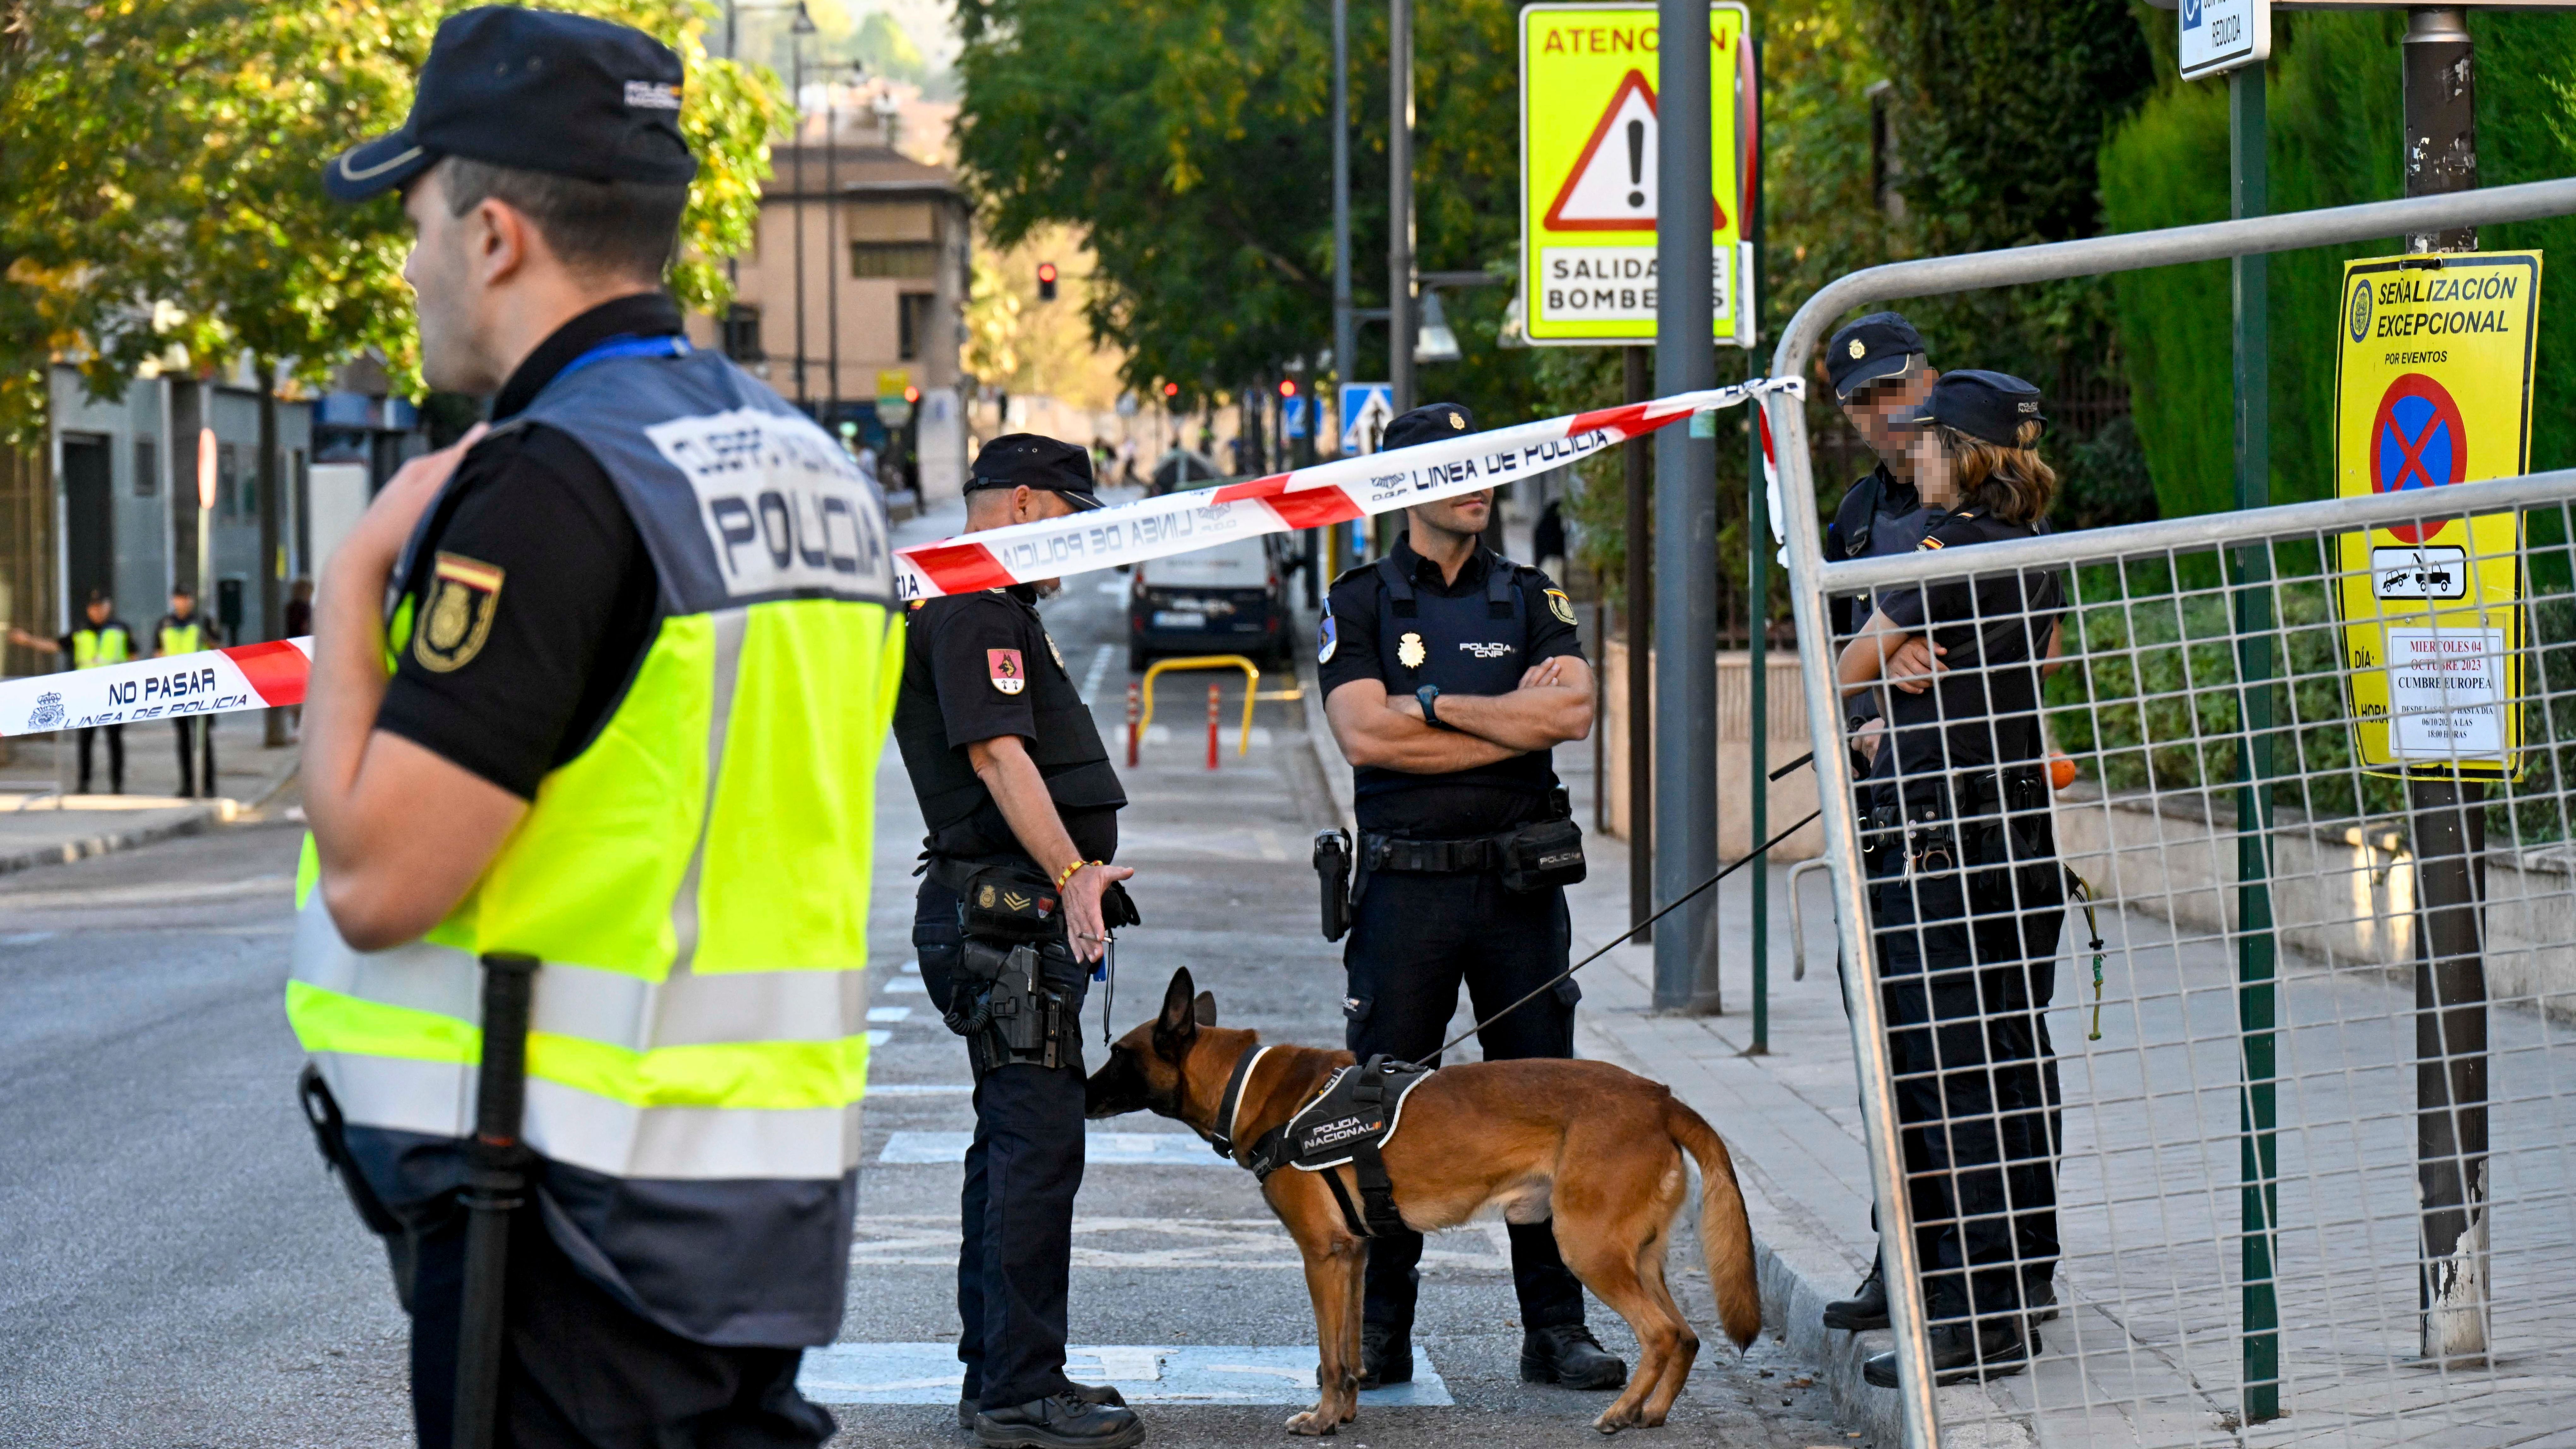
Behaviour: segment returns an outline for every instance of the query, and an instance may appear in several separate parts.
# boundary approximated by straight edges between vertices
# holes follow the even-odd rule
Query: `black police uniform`
[[[2056,1072],[2042,1013],[2051,994],[2065,892],[2051,832],[2038,672],[2062,604],[2062,586],[2049,574],[1945,578],[1880,595],[1879,608],[1898,626],[1944,646],[1949,670],[1922,694],[1888,691],[1889,731],[1866,790],[1870,811],[1863,837],[1901,1132],[1928,1313],[1934,1321],[2017,1313],[2025,1307],[2025,1283],[2045,1283],[2059,1254],[2054,1202]],[[1939,552],[2042,533],[2045,526],[2009,523],[1966,509],[1936,518],[1919,549]]]
[[[1568,813],[1547,751],[1536,751],[1473,769],[1429,776],[1367,766],[1355,771],[1355,813],[1360,832],[1355,906],[1346,951],[1346,1045],[1356,1054],[1435,1062],[1463,980],[1479,1018],[1503,1008],[1566,969],[1571,928],[1561,887],[1519,894],[1505,888],[1484,842],[1516,827]],[[1555,656],[1583,657],[1571,607],[1545,576],[1479,546],[1451,583],[1401,537],[1386,557],[1337,578],[1321,626],[1318,675],[1325,694],[1355,679],[1378,678],[1392,697],[1412,696],[1426,683],[1448,694],[1493,696],[1511,693],[1527,669]],[[1582,1287],[1562,1262],[1549,1222],[1510,1225],[1515,1284],[1526,1329],[1579,1325],[1583,1314]],[[1486,1060],[1571,1057],[1577,986],[1571,978],[1478,1034]],[[1365,1325],[1404,1338],[1415,1314],[1422,1237],[1405,1231],[1372,1241],[1366,1273]],[[1447,858],[1406,842],[1462,842]]]
[[[966,744],[1009,734],[1024,739],[1074,846],[1086,861],[1114,860],[1117,810],[1126,803],[1106,746],[1034,607],[1034,590],[1019,586],[920,602],[912,610],[894,731],[930,832],[912,936],[926,988],[954,1028],[971,1020],[985,989],[967,975],[966,895],[987,882],[1016,881],[1024,898],[1054,898],[1053,877],[1066,863],[1031,860],[967,758]],[[964,1398],[991,1411],[1074,1391],[1064,1372],[1072,1210],[1084,1166],[1085,1077],[1076,1022],[1090,974],[1074,960],[1057,910],[1034,949],[1060,1012],[1054,1054],[1017,1052],[1001,1062],[986,1028],[971,1039],[977,1124],[966,1162],[958,1275]]]

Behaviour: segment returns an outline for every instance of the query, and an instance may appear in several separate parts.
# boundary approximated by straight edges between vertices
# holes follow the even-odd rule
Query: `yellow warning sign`
[[[2348,262],[2338,318],[2335,466],[2338,497],[2424,490],[2526,472],[2542,257],[2539,252],[2427,255]],[[2523,749],[2519,513],[2437,519],[2338,536],[2338,593],[2360,763],[2375,773],[2499,778],[2519,773]]]
[[[1659,19],[1655,5],[1631,3],[1554,3],[1544,0],[1521,11],[1522,189],[1523,229],[1521,293],[1524,332],[1534,345],[1593,345],[1650,343],[1656,336],[1657,110]],[[1711,5],[1713,330],[1724,341],[1738,337],[1737,300],[1746,263],[1739,246],[1744,185],[1753,160],[1742,149],[1753,127],[1740,123],[1738,77],[1750,64],[1744,49],[1748,9],[1736,0]]]

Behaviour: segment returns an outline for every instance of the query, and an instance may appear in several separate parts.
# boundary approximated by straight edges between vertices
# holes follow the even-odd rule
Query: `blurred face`
[[[1009,489],[989,488],[968,494],[968,533],[1060,517],[1080,510],[1060,493],[1020,486]],[[1061,590],[1061,580],[1050,578],[1032,583],[1041,599],[1052,597]]]
[[[86,607],[87,617],[93,625],[103,625],[112,613],[112,600],[101,599],[90,602]]]
[[[170,607],[173,614],[182,618],[188,617],[193,611],[193,598],[188,595],[175,593],[171,596]]]
[[[1840,405],[1845,416],[1882,461],[1897,477],[1912,480],[1911,433],[1895,428],[1890,421],[1898,412],[1922,404],[1939,375],[1935,369],[1919,366],[1906,376],[1869,384]]]
[[[1484,489],[1451,498],[1412,507],[1407,512],[1414,521],[1441,532],[1461,536],[1481,535],[1486,529],[1493,510],[1495,489]]]
[[[1912,479],[1926,506],[1935,509],[1953,508],[1958,500],[1956,461],[1941,439],[1941,431],[1935,427],[1916,430],[1899,430],[1896,435],[1906,440]]]

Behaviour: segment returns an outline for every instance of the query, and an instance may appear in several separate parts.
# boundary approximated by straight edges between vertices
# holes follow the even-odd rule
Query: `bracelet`
[[[1072,876],[1090,862],[1077,858],[1055,877],[1054,885],[1057,890],[1061,891]]]

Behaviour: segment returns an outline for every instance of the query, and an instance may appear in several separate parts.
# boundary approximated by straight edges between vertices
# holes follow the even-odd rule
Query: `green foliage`
[[[884,11],[873,11],[861,22],[852,41],[852,48],[859,59],[871,72],[902,82],[921,84],[931,77],[931,66],[910,35],[896,18]]]

